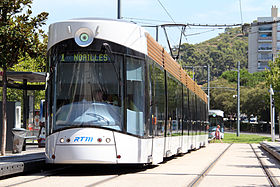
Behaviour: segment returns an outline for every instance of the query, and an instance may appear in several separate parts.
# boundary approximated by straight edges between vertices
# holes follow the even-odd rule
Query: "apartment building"
[[[271,22],[280,20],[280,17],[278,17],[278,9],[276,6],[272,6],[271,11],[271,17],[258,17],[256,22],[253,23],[249,33],[248,40],[249,44],[248,45],[248,71],[251,73],[262,71],[269,68],[267,62],[272,61],[276,58],[278,53],[280,53],[280,23],[271,23]]]

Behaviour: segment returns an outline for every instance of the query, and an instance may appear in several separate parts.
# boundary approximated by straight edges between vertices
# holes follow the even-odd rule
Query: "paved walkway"
[[[45,153],[44,155],[45,149],[43,148],[37,148],[39,147],[32,145],[34,146],[27,146],[27,149],[21,153],[17,154],[8,153],[4,156],[0,156],[0,177],[3,176],[22,172],[29,171],[35,168],[37,169],[44,166],[45,160]],[[262,141],[261,146],[269,152],[276,158],[280,161],[280,142],[263,142]],[[211,147],[211,144],[208,145]],[[194,153],[191,154],[194,155]]]

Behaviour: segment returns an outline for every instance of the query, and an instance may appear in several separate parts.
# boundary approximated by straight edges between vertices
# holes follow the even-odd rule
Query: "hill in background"
[[[241,64],[241,68],[248,68],[248,37],[242,33],[241,28],[239,27],[237,28],[229,28],[225,29],[225,32],[216,37],[201,43],[197,44],[189,44],[185,43],[181,45],[180,64],[184,66],[205,66],[210,63],[211,71],[211,78],[212,80],[222,75],[223,72],[237,68],[237,63],[239,60]],[[201,85],[206,82],[207,77],[207,73],[206,69],[202,70],[204,68],[200,68],[195,71],[195,76]]]

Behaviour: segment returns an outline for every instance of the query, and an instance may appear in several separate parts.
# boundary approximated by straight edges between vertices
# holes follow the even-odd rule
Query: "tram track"
[[[188,186],[189,187],[193,187],[198,186],[201,180],[203,180],[203,179],[210,171],[217,162],[224,154],[232,145],[231,143],[219,156],[204,169],[202,173],[197,176]]]
[[[25,184],[30,183],[36,181],[41,180],[47,177],[55,175],[62,173],[66,170],[70,168],[72,166],[66,166],[62,167],[54,169],[49,170],[41,171],[41,173],[38,173],[38,177],[31,179],[25,180],[18,183],[14,183],[10,185],[5,186],[8,187],[9,187]]]
[[[259,162],[263,170],[263,171],[267,177],[269,182],[271,186],[276,187],[280,186],[280,184],[278,180],[273,177],[273,175],[269,169],[263,162],[262,160],[256,152],[251,143],[250,146]]]
[[[136,173],[148,169],[145,167],[140,167],[137,165],[128,165],[124,166],[110,165],[66,165],[68,166],[64,166],[57,168],[45,170],[38,173],[33,173],[25,175],[27,177],[21,176],[23,180],[22,179],[17,182],[15,182],[11,181],[9,185],[5,185],[6,187],[9,186],[13,187],[18,186],[31,186],[35,183],[41,183],[41,180],[44,184],[44,180],[48,178],[49,177],[53,178],[56,177],[74,177],[78,176],[85,177],[94,177],[94,179],[91,184],[90,182],[83,184],[85,186],[91,186],[102,185],[102,184],[115,179],[123,175],[123,174],[127,174]]]
[[[222,185],[251,186],[265,185],[270,186],[280,186],[277,179],[280,175],[276,170],[278,166],[274,165],[263,150],[259,148],[257,144],[224,144],[214,144],[200,153],[196,152],[181,159],[173,159],[169,162],[158,166],[153,167],[129,165],[67,165],[66,167],[50,168],[40,173],[23,176],[21,179],[6,181],[6,186],[20,186],[22,187],[36,185],[48,186],[51,184],[67,186],[75,184],[82,186],[111,186],[115,185],[122,186],[125,184],[137,185],[141,183],[148,186],[152,184],[166,186],[207,186],[220,177],[223,179],[217,183],[218,187]],[[205,155],[208,155],[207,159],[201,160],[201,158],[206,158]]]

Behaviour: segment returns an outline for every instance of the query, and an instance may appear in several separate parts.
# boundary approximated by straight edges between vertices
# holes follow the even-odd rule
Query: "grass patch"
[[[224,135],[224,139],[222,141],[225,143],[250,143],[248,144],[253,143],[259,143],[263,141],[271,141],[271,137],[267,137],[258,135],[240,134],[239,138],[238,136],[237,138],[236,134],[229,133],[225,133]],[[216,142],[220,142],[218,141],[216,140]]]

